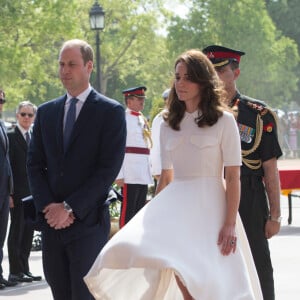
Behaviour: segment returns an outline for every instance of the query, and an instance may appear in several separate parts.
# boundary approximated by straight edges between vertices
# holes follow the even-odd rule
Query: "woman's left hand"
[[[220,246],[220,250],[223,256],[224,255],[228,255],[232,252],[233,253],[235,253],[236,249],[237,238],[236,236],[235,229],[235,225],[232,225],[224,224],[219,234],[218,241],[218,245]]]

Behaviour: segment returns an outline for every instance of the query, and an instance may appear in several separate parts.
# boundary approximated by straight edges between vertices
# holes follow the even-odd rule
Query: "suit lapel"
[[[8,142],[6,134],[5,127],[5,126],[1,119],[0,122],[0,141],[1,145],[5,151],[5,153],[7,152],[8,148]]]
[[[59,148],[59,151],[62,152],[64,151],[63,146],[63,126],[64,112],[65,102],[67,98],[66,94],[65,96],[62,97],[58,99],[57,104],[57,116],[56,125],[56,129],[57,135],[56,133],[57,140],[57,144]]]
[[[9,170],[9,193],[11,194],[13,191],[13,181],[12,172],[9,160],[9,155],[8,151],[9,149],[9,145],[8,138],[6,134],[6,131],[4,123],[0,119],[0,147],[3,147],[5,152],[6,160],[7,158],[7,163]]]

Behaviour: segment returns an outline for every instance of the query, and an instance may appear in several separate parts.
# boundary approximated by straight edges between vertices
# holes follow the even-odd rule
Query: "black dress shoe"
[[[20,274],[10,274],[9,277],[9,281],[16,282],[32,282],[33,280],[32,278],[23,273],[18,273]]]
[[[42,280],[42,276],[35,276],[30,272],[26,272],[28,273],[24,273],[25,275],[31,278],[32,278],[33,281],[38,281]]]
[[[14,281],[3,279],[5,278],[0,278],[0,285],[3,286],[5,286],[1,288],[7,287],[11,287],[17,285],[17,282],[12,282]]]
[[[7,286],[5,284],[0,283],[0,289],[3,289]]]

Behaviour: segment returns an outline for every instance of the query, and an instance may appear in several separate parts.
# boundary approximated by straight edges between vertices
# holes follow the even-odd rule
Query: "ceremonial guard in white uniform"
[[[127,107],[126,112],[127,135],[126,144],[126,151],[124,161],[116,181],[117,184],[122,187],[123,200],[122,203],[120,221],[120,227],[122,227],[145,205],[148,188],[148,184],[153,183],[150,166],[150,149],[152,145],[151,135],[147,120],[146,119],[141,112],[144,107],[145,95],[146,87],[141,86],[122,91],[125,98],[125,102]]]
[[[153,146],[150,151],[151,166],[152,174],[154,178],[155,182],[155,186],[156,188],[156,183],[159,179],[161,172],[161,165],[160,144],[160,129],[161,125],[163,122],[163,112],[165,108],[166,110],[166,103],[169,95],[170,89],[168,89],[163,92],[162,97],[164,101],[165,106],[163,110],[158,113],[154,118],[152,122],[151,133],[152,140],[153,142]]]

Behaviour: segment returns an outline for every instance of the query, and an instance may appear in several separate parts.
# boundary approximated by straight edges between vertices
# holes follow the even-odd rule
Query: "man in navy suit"
[[[19,282],[29,282],[41,280],[41,276],[34,276],[29,269],[29,258],[32,245],[33,234],[34,230],[26,221],[24,217],[24,209],[22,199],[30,195],[30,191],[29,186],[26,168],[27,152],[29,141],[30,143],[31,128],[37,109],[35,105],[28,101],[22,101],[18,106],[16,114],[17,123],[15,128],[7,133],[9,141],[9,156],[12,170],[14,186],[14,191],[10,198],[10,224],[8,237],[7,241],[10,273],[9,280]]]
[[[93,66],[93,51],[90,45],[80,40],[71,40],[64,43],[59,55],[59,74],[62,82],[67,91],[66,95],[43,104],[38,108],[28,155],[28,169],[30,186],[38,216],[43,219],[42,235],[43,266],[46,279],[50,286],[55,300],[82,300],[93,299],[84,283],[83,278],[89,270],[98,254],[108,239],[110,224],[109,212],[105,202],[110,187],[118,173],[124,157],[126,137],[126,126],[124,109],[118,102],[110,99],[98,93],[90,86],[89,81]],[[71,131],[72,117],[76,119]],[[73,116],[75,106],[76,115]]]
[[[3,261],[3,248],[6,235],[8,221],[9,211],[9,196],[12,191],[12,177],[11,168],[9,160],[9,144],[8,139],[6,133],[6,129],[4,123],[0,118],[0,289],[10,286],[16,285],[16,283],[3,278],[2,259]],[[5,95],[4,91],[0,89],[0,113],[1,115],[3,105],[5,102]]]

